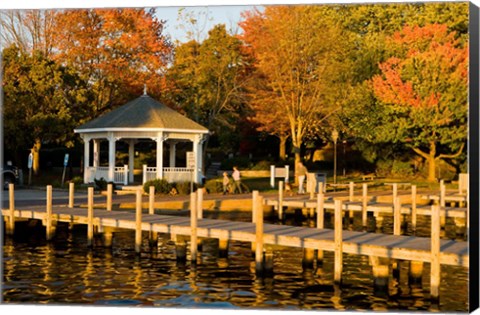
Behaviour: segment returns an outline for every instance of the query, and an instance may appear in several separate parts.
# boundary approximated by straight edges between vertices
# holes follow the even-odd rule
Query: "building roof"
[[[146,129],[171,130],[189,132],[207,133],[208,129],[145,94],[133,100],[76,128],[75,132],[80,133],[84,132],[103,131],[115,129],[126,129],[130,130],[139,129],[145,130]]]

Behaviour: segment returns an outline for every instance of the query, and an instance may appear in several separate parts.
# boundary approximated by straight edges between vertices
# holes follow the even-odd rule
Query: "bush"
[[[223,185],[221,180],[215,179],[210,179],[212,180],[207,180],[206,184],[205,182],[205,187],[208,193],[219,193],[223,192]]]
[[[179,183],[175,183],[175,187],[177,190],[178,194],[186,195],[190,194],[191,186],[191,182],[181,182]],[[195,183],[193,183],[193,191],[195,191],[198,187],[199,186]]]
[[[270,161],[262,160],[255,164],[251,169],[252,170],[270,170],[272,164],[273,165],[275,164]]]
[[[107,182],[103,177],[99,179],[94,179],[94,187],[99,190],[101,191],[106,190],[107,186]]]
[[[77,187],[82,184],[83,184],[83,178],[79,176],[77,176],[73,178],[69,181],[74,184],[75,187]]]
[[[174,185],[170,184],[167,180],[163,179],[156,179],[148,181],[143,185],[144,192],[148,193],[149,191],[149,187],[154,185],[155,189],[155,193],[158,194],[168,194],[174,187]]]
[[[408,177],[410,177],[414,175],[413,168],[410,162],[406,162],[395,160],[393,161],[392,170],[392,175],[403,178]]]

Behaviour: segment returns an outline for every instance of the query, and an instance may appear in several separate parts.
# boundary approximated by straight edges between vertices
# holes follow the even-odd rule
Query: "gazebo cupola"
[[[108,181],[126,185],[133,182],[135,144],[141,139],[146,139],[156,142],[156,166],[147,165],[143,165],[143,182],[156,178],[164,178],[171,182],[193,181],[200,183],[202,176],[202,148],[205,137],[209,130],[163,104],[153,99],[145,93],[141,96],[73,130],[80,135],[84,142],[84,182],[89,183],[96,179],[103,178]],[[193,160],[185,167],[175,167],[176,153],[176,143],[192,141]],[[116,165],[116,141],[125,141],[128,145],[128,165]],[[108,166],[100,166],[99,157],[100,140],[108,140]],[[163,155],[164,144],[168,144],[170,153],[169,158],[169,167],[164,167]],[[90,144],[93,140],[93,165],[90,165]]]

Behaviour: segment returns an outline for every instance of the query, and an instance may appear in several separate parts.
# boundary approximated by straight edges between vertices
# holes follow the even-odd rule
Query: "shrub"
[[[77,176],[73,178],[69,181],[74,184],[75,188],[76,187],[80,185],[83,184],[83,178],[79,176]]]
[[[205,187],[208,193],[219,193],[223,192],[223,185],[221,181],[222,180],[214,179],[210,179],[212,180],[207,180],[205,184]]]
[[[187,195],[190,194],[191,186],[192,183],[190,182],[179,182],[181,183],[176,183],[175,186],[179,194]],[[195,191],[198,187],[199,186],[195,183],[193,183],[193,191]]]
[[[251,169],[254,170],[270,170],[271,166],[271,165],[275,164],[270,161],[262,160],[255,164]]]
[[[392,175],[405,178],[405,177],[409,177],[413,176],[413,170],[412,166],[410,162],[405,162],[397,160],[394,160],[392,166]]]
[[[174,185],[170,184],[167,180],[163,179],[156,179],[148,181],[143,185],[144,192],[148,193],[149,191],[149,187],[154,185],[155,189],[155,193],[158,194],[168,194],[174,187]]]
[[[101,191],[106,190],[107,186],[107,182],[103,177],[99,179],[94,179],[94,186],[96,189],[101,190]]]

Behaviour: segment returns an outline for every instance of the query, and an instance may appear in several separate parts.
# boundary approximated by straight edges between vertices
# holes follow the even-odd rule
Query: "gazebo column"
[[[196,172],[195,176],[195,180],[196,184],[201,182],[202,164],[203,164],[202,159],[203,136],[201,135],[196,135],[194,140],[193,143],[193,150],[195,158],[195,172]]]
[[[108,141],[109,143],[109,161],[108,168],[109,166],[108,173],[108,181],[113,182],[114,180],[115,161],[116,162],[115,156],[116,146],[116,140],[113,133],[109,133]]]
[[[100,139],[93,139],[93,167],[98,167],[99,165],[99,153]]]
[[[128,142],[129,147],[128,152],[128,156],[129,156],[128,160],[129,176],[129,180],[128,178],[129,183],[133,183],[134,179],[134,151],[135,141],[134,139],[130,139]]]
[[[169,153],[170,151],[169,160],[169,166],[172,168],[176,167],[175,163],[176,159],[176,142],[170,142],[169,145]]]
[[[90,165],[90,137],[85,135],[83,135],[84,147],[84,183],[86,184],[89,182],[90,178],[90,173],[88,170],[88,169]]]
[[[164,139],[163,136],[163,132],[158,132],[158,134],[156,140],[156,158],[157,178],[159,178],[159,179],[163,178],[163,143]]]

